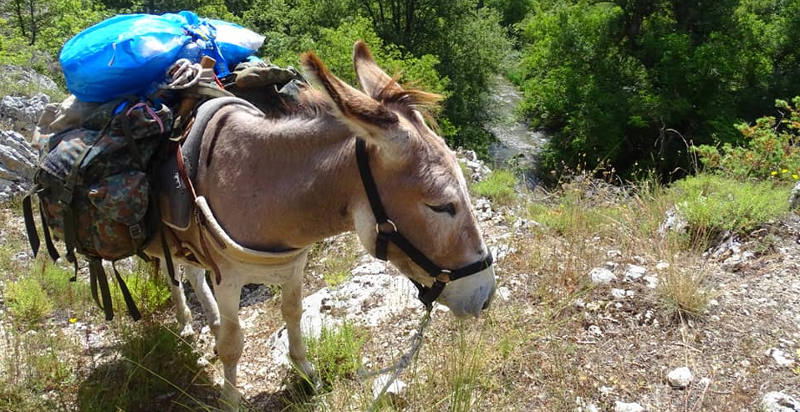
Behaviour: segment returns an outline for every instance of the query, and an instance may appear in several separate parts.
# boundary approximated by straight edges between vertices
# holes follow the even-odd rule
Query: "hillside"
[[[435,308],[418,357],[399,377],[402,384],[376,406],[382,410],[486,410],[663,411],[800,410],[800,243],[800,215],[783,211],[744,233],[721,231],[703,238],[660,226],[684,193],[646,180],[620,185],[576,173],[551,190],[527,190],[504,178],[510,172],[491,172],[469,152],[459,154],[472,181],[473,201],[485,235],[498,263],[498,292],[491,309],[479,320],[458,322],[441,305]],[[129,261],[121,266],[145,313],[144,321],[133,323],[119,313],[113,322],[104,322],[88,291],[87,273],[80,272],[78,283],[70,283],[71,267],[31,257],[16,195],[10,195],[0,214],[0,411],[67,410],[216,410],[222,368],[196,298],[190,293],[196,336],[180,335],[163,275],[155,276],[145,264]],[[305,284],[306,327],[318,333],[310,339],[312,358],[326,382],[313,394],[291,372],[282,350],[280,309],[275,287],[249,285],[243,292],[240,314],[246,336],[239,376],[246,410],[366,410],[373,406],[373,394],[381,381],[372,377],[361,380],[358,371],[387,367],[407,351],[424,311],[409,283],[395,269],[366,255],[353,235],[343,235],[316,245],[309,260]],[[788,187],[776,186],[782,206],[789,200]]]

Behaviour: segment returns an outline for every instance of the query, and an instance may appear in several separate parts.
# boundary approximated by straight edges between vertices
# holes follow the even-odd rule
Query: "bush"
[[[472,190],[476,195],[488,198],[494,202],[501,204],[509,204],[516,198],[515,187],[517,180],[512,173],[508,171],[498,169],[491,172],[489,176],[484,180],[476,183],[472,185]]]
[[[16,281],[10,282],[6,285],[5,294],[5,298],[8,302],[8,307],[17,320],[31,324],[41,322],[51,311],[53,307],[51,302],[46,293],[37,279],[28,276]]]
[[[779,121],[773,116],[769,116],[758,118],[753,126],[745,123],[738,124],[737,128],[746,141],[742,146],[734,146],[728,143],[724,144],[721,151],[716,146],[702,145],[694,149],[705,167],[716,170],[725,175],[740,179],[756,178],[766,180],[796,181],[800,178],[800,102],[800,97],[795,97],[791,104],[783,100],[776,100],[776,107],[786,112]]]
[[[698,239],[710,239],[722,233],[729,231],[740,234],[745,234],[765,223],[779,218],[788,212],[788,187],[767,182],[739,181],[714,174],[702,174],[675,182],[672,189],[676,194],[676,203],[679,210],[687,219],[692,237]]]
[[[308,359],[316,367],[322,381],[329,384],[343,378],[354,378],[361,364],[361,354],[365,339],[362,332],[350,323],[345,323],[337,328],[323,327],[319,339],[306,339],[308,350]]]

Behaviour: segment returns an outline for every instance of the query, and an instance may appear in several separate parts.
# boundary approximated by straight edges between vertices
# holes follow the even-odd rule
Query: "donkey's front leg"
[[[220,325],[220,316],[217,304],[208,284],[205,279],[205,270],[194,266],[185,266],[185,274],[193,289],[204,311],[208,324],[213,335],[217,339]]]
[[[302,298],[303,272],[306,259],[305,255],[297,261],[292,269],[292,273],[285,283],[281,285],[281,310],[288,334],[290,360],[307,378],[316,379],[314,368],[307,359],[306,354],[306,346],[303,340],[301,328],[302,310]]]
[[[241,292],[241,284],[228,276],[228,280],[223,274],[223,282],[215,288],[220,318],[220,326],[217,337],[217,348],[221,362],[222,360],[225,380],[220,400],[221,406],[227,410],[237,410],[241,396],[236,387],[237,383],[237,365],[242,354],[243,344],[243,335],[238,318],[238,314]]]
[[[192,325],[192,317],[191,312],[187,304],[185,295],[181,280],[182,267],[175,265],[177,285],[173,284],[172,278],[168,280],[173,304],[175,305],[176,315],[181,327],[180,336],[185,337],[194,335],[194,331]],[[168,274],[168,273],[164,259],[160,259],[161,273]]]

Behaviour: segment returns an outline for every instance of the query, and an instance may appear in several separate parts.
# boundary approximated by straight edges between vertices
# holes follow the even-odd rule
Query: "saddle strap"
[[[104,269],[103,269],[101,260],[96,258],[91,258],[89,261],[90,287],[93,298],[98,306],[104,311],[106,320],[109,321],[113,320],[113,313],[112,302],[108,283]],[[98,285],[99,287],[102,299],[102,304],[98,298]]]

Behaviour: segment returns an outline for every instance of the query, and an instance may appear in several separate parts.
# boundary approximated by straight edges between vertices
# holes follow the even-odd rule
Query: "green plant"
[[[707,274],[703,271],[685,271],[676,269],[674,265],[670,265],[669,269],[660,276],[657,291],[662,308],[668,315],[680,318],[701,316],[712,296],[706,285]]]
[[[316,368],[320,379],[328,385],[341,379],[354,378],[358,369],[361,365],[361,355],[365,340],[365,333],[352,324],[345,321],[340,327],[323,326],[318,339],[306,338],[306,343],[308,347],[308,358]]]
[[[726,142],[721,150],[714,146],[702,145],[694,149],[698,154],[703,165],[726,175],[741,179],[755,178],[766,180],[796,181],[800,179],[800,118],[800,97],[795,97],[790,104],[783,100],[776,100],[775,106],[786,112],[780,121],[773,116],[760,117],[753,126],[742,122],[735,126],[746,140],[743,146],[734,146]]]
[[[52,310],[52,304],[46,293],[38,280],[30,276],[26,276],[18,280],[7,283],[4,295],[8,302],[8,306],[15,320],[23,322],[32,325],[41,322]]]
[[[509,171],[497,169],[492,171],[487,178],[472,185],[471,189],[476,195],[486,197],[500,204],[510,204],[516,197],[515,186],[517,183],[517,178]]]
[[[788,187],[767,182],[739,181],[714,174],[700,174],[676,182],[672,188],[675,194],[675,201],[679,212],[686,217],[692,237],[710,239],[721,233],[728,231],[742,234],[753,230],[762,224],[780,217],[788,211]]]

